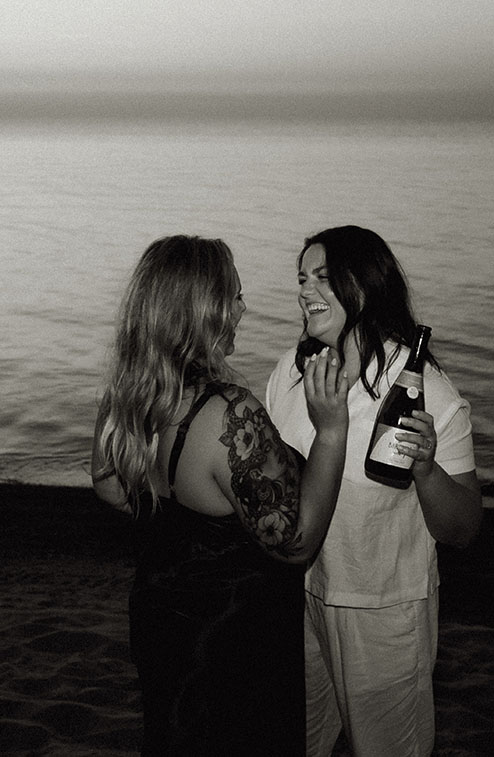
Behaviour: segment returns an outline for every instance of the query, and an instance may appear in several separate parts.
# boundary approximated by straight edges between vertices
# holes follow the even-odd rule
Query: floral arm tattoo
[[[297,464],[290,450],[283,443],[276,428],[272,424],[266,411],[262,406],[255,410],[245,406],[242,415],[236,414],[236,406],[246,398],[248,391],[239,388],[237,396],[229,402],[225,415],[228,428],[219,439],[228,449],[228,461],[231,472],[231,486],[237,500],[241,506],[244,526],[267,551],[273,551],[286,558],[296,555],[300,550],[301,533],[297,534],[299,495],[299,485]],[[281,473],[275,478],[270,478],[262,468],[272,467],[274,462]]]

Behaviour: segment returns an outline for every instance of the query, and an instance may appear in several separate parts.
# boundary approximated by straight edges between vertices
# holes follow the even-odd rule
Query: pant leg
[[[342,726],[332,681],[330,657],[328,645],[319,641],[318,629],[325,624],[318,612],[318,604],[323,605],[310,594],[306,594],[305,629],[305,664],[306,686],[306,735],[307,740],[306,757],[330,757]],[[320,637],[324,640],[324,634]]]
[[[319,642],[327,646],[336,698],[347,737],[355,757],[427,757],[432,753],[434,738],[434,708],[432,688],[432,675],[437,649],[437,593],[428,599],[403,603],[388,608],[366,609],[327,607],[317,600],[318,617],[325,619],[325,630],[319,629]]]

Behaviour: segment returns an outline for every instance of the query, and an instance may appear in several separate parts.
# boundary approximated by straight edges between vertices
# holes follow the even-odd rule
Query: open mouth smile
[[[323,303],[313,303],[305,305],[309,315],[325,312],[330,310],[330,305]]]

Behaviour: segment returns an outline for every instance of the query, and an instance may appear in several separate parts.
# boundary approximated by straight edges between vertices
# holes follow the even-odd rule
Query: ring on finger
[[[425,445],[426,449],[430,450],[432,447],[432,441],[430,439],[426,439],[426,441]]]

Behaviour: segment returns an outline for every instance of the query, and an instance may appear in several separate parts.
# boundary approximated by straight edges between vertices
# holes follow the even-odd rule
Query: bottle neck
[[[414,341],[408,358],[404,368],[406,370],[418,373],[422,373],[429,339],[432,330],[426,326],[418,325],[416,331]]]

